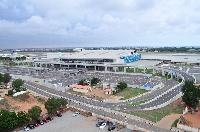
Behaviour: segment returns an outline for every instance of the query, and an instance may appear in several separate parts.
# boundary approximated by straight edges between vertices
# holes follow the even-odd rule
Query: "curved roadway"
[[[91,99],[76,95],[64,92],[49,88],[49,87],[38,84],[33,82],[27,81],[25,81],[24,86],[33,91],[47,97],[64,97],[68,99],[69,99],[69,104],[73,106],[102,116],[107,117],[128,123],[129,124],[135,125],[137,127],[143,128],[147,130],[154,131],[170,131],[168,130],[162,129],[154,126],[150,123],[139,121],[139,120],[123,116],[123,114],[118,114],[108,110],[109,109],[114,109],[116,108],[115,103],[111,103],[101,102]],[[150,92],[142,96],[139,96],[133,99],[128,100],[121,102],[118,103],[118,107],[117,108],[122,110],[126,107],[126,110],[141,110],[146,108],[155,107],[161,105],[166,102],[170,100],[176,96],[181,92],[181,89],[184,84],[184,80],[187,80],[194,81],[194,78],[186,73],[177,71],[173,69],[169,69],[169,70],[174,71],[176,71],[178,75],[180,75],[184,78],[182,83],[178,84],[178,85],[173,82],[174,81],[168,80],[167,80],[163,82],[165,87],[155,91]],[[148,99],[154,99],[144,104],[137,106],[124,106],[124,104],[128,104],[138,102],[143,100],[147,100]],[[158,66],[157,69],[161,69]],[[161,93],[161,96],[157,96],[160,95]]]

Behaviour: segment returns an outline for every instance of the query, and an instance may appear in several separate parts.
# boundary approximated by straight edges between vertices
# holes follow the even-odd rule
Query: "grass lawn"
[[[129,99],[138,95],[139,95],[139,89],[137,88],[131,88],[129,87],[120,92],[115,95],[120,96],[125,97],[120,99],[120,100],[124,100]],[[140,94],[142,94],[149,91],[142,89],[141,89],[140,90]]]
[[[156,114],[157,116],[157,121],[159,121],[164,117],[171,114],[182,114],[182,108],[178,106],[171,105],[167,105],[167,106],[157,109],[153,110],[149,110],[133,111],[120,111],[122,112],[133,115],[146,119],[153,122],[156,122]]]
[[[181,65],[179,66],[188,67],[194,67],[194,65]]]
[[[138,69],[138,72],[140,72],[144,71],[144,69]]]
[[[177,122],[178,124],[179,119],[176,119],[171,126],[172,127],[177,127]]]
[[[167,76],[161,76],[163,75],[159,73],[157,74],[152,74],[152,76],[158,76],[162,78],[165,78],[166,80]]]
[[[126,68],[126,71],[129,72],[134,72],[134,68]]]
[[[152,73],[153,71],[153,69],[147,69],[147,73],[148,72]]]
[[[142,100],[144,101],[135,102],[137,103],[126,104],[125,106],[132,106],[139,105],[148,101],[150,100]]]
[[[128,68],[130,69],[126,68],[126,72],[130,72],[130,73],[134,72],[134,68]],[[143,69],[138,69],[138,71],[134,73],[140,73],[144,71],[144,69]],[[147,69],[146,72],[152,73],[153,71],[153,69]]]

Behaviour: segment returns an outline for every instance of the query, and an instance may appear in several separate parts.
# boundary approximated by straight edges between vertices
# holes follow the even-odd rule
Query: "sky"
[[[104,47],[127,46],[196,46],[200,46],[200,0],[55,0],[0,0],[0,49],[11,48],[40,48],[63,47]]]

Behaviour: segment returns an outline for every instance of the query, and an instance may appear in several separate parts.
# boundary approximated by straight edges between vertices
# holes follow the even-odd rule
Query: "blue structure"
[[[129,63],[141,60],[141,54],[135,54],[137,55],[125,56],[121,56],[120,59],[124,59],[124,63]]]

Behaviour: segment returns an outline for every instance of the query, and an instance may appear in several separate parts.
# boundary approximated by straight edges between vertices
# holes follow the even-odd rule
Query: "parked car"
[[[108,131],[109,131],[113,130],[117,127],[113,125],[108,127]]]
[[[29,129],[30,128],[26,127],[21,128],[25,131],[29,131]]]
[[[40,125],[38,123],[34,123],[34,126],[37,127]]]
[[[46,119],[41,120],[46,123],[48,123],[50,121]]]
[[[47,119],[47,120],[52,121],[53,119],[53,117],[49,116]]]
[[[61,114],[57,114],[58,117],[62,117],[62,115]]]
[[[106,125],[106,123],[102,123],[100,127],[98,128],[103,129],[104,129]]]
[[[41,120],[37,120],[37,123],[41,125],[43,125],[45,123]]]
[[[29,129],[34,129],[36,127],[32,124],[28,124],[27,127],[31,128]]]
[[[76,111],[72,116],[74,117],[79,115],[78,111],[77,113]]]
[[[96,127],[98,127],[102,125],[102,123],[105,123],[103,121],[99,121],[96,125]]]

